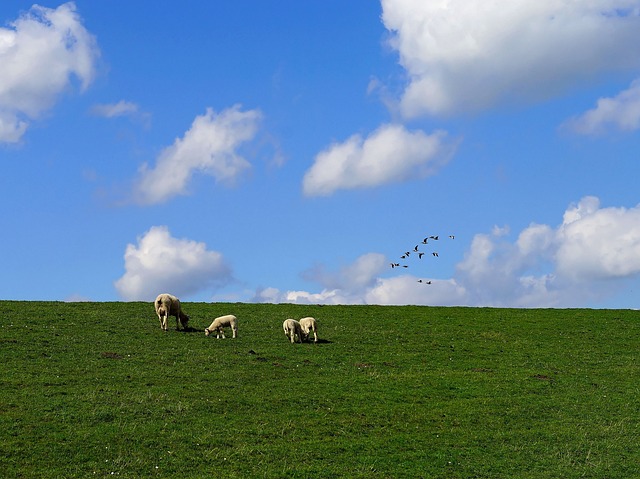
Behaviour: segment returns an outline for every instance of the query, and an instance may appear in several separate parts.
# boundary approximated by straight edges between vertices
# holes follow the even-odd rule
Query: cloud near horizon
[[[307,196],[328,196],[341,189],[353,189],[371,187],[392,183],[397,183],[417,178],[424,178],[437,172],[450,160],[457,146],[457,142],[449,141],[446,132],[438,131],[429,135],[420,130],[410,131],[400,124],[384,124],[365,138],[357,134],[352,136],[343,143],[335,143],[317,155],[313,165],[305,174],[303,180],[303,193]]]
[[[6,28],[0,27],[0,63],[2,70],[0,77],[0,143],[16,143],[20,141],[31,121],[39,118],[54,105],[57,99],[72,83],[73,76],[79,81],[81,90],[85,90],[93,80],[95,72],[95,65],[100,54],[95,38],[85,28],[73,2],[68,2],[55,9],[35,5]]]
[[[167,226],[154,226],[138,239],[138,245],[128,244],[124,256],[125,274],[113,284],[120,297],[128,301],[151,301],[160,293],[167,292],[181,296],[187,296],[209,288],[214,288],[227,284],[232,278],[231,270],[220,253],[208,250],[206,244],[187,239],[178,239],[171,236]]]
[[[514,242],[508,241],[509,229],[496,227],[491,233],[474,235],[464,258],[458,263],[454,277],[445,279],[417,277],[411,274],[383,278],[388,262],[383,254],[367,253],[335,274],[328,273],[320,266],[306,273],[305,278],[319,283],[323,288],[318,294],[302,291],[282,291],[272,287],[258,290],[252,300],[259,302],[289,303],[415,305],[519,307],[579,307],[590,301],[601,301],[616,293],[626,280],[640,276],[640,204],[632,208],[600,208],[599,198],[588,196],[565,209],[561,225],[554,227],[533,223],[519,233]],[[422,278],[431,280],[432,284],[426,285],[417,281]]]
[[[558,2],[554,0],[514,0],[508,3],[491,0],[483,2],[470,2],[466,0],[452,0],[445,2],[427,2],[419,0],[382,0],[382,21],[391,34],[390,46],[398,51],[401,64],[407,72],[408,82],[400,100],[400,110],[404,117],[411,118],[423,115],[444,115],[478,111],[509,102],[525,102],[545,100],[607,72],[638,69],[640,60],[633,45],[640,43],[640,10],[637,3],[626,0],[604,0],[597,2]]]
[[[134,202],[143,205],[149,205],[163,203],[177,195],[188,195],[189,182],[194,174],[199,173],[214,177],[218,181],[232,183],[245,171],[251,168],[250,163],[238,153],[239,147],[254,138],[263,114],[258,110],[241,111],[239,104],[217,113],[209,107],[204,115],[197,116],[187,132],[159,154],[154,167],[144,164],[139,168],[139,177],[134,187]]]

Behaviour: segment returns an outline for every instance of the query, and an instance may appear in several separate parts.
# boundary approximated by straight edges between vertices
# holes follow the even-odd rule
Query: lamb
[[[167,330],[167,324],[168,316],[176,316],[176,329],[180,331],[180,324],[186,330],[189,319],[189,316],[182,312],[181,307],[180,300],[176,297],[170,294],[165,293],[157,296],[155,303],[155,309],[160,321],[161,329],[165,331]]]
[[[299,320],[299,321],[303,335],[303,340],[308,340],[310,331],[313,331],[314,337],[314,342],[316,343],[318,342],[317,331],[317,323],[314,317],[305,317]]]
[[[291,343],[294,343],[296,335],[298,336],[298,342],[302,343],[302,330],[299,322],[293,319],[286,319],[283,323],[283,329],[286,336],[290,338]]]
[[[209,327],[205,329],[205,335],[208,336],[215,331],[216,333],[216,338],[220,339],[220,334],[225,340],[224,327],[230,327],[232,331],[233,338],[237,338],[237,320],[236,316],[229,314],[231,315],[226,315],[215,318]]]

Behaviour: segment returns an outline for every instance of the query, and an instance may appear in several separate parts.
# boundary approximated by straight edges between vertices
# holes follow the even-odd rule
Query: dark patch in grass
[[[102,352],[101,355],[102,358],[111,359],[123,359],[123,355],[122,357],[120,354],[113,352]]]
[[[372,365],[368,363],[364,363],[360,362],[359,363],[355,363],[355,366],[359,369],[364,369],[372,367]]]
[[[543,374],[537,374],[532,377],[534,378],[543,381],[548,381],[552,382],[554,380],[551,377]]]
[[[478,372],[489,373],[494,372],[490,369],[481,367],[477,367],[472,369],[473,372]]]

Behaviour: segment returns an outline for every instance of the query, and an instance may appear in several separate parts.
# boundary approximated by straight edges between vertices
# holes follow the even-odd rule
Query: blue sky
[[[636,308],[640,289],[640,196],[637,184],[640,155],[640,0],[617,0],[560,2],[548,0],[471,3],[467,1],[427,2],[417,0],[181,2],[172,6],[139,0],[121,8],[106,0],[32,3],[6,0],[0,6],[0,148],[3,221],[1,298],[24,300],[150,301],[164,291],[188,301],[294,302],[301,303],[467,305],[471,306]]]

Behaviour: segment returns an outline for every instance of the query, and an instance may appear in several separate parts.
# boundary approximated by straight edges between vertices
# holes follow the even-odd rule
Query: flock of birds
[[[426,245],[430,242],[437,241],[439,240],[439,235],[431,235],[424,238],[421,243],[416,244],[413,249],[405,252],[399,258],[403,260],[407,260],[412,254],[420,259],[427,253],[420,250],[420,244]],[[408,268],[409,265],[396,262],[390,263],[392,269],[401,267],[404,268]],[[424,284],[432,284],[432,281],[428,280],[418,279],[417,282]],[[439,257],[439,253],[436,251],[431,251],[431,255],[435,257]],[[455,239],[455,235],[448,235],[448,239]]]

